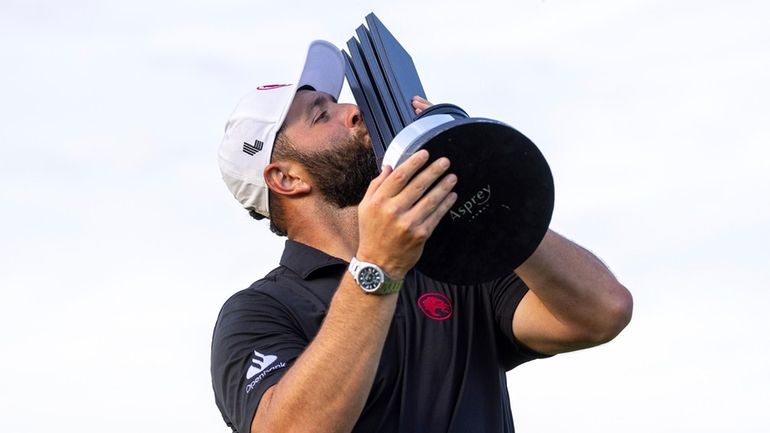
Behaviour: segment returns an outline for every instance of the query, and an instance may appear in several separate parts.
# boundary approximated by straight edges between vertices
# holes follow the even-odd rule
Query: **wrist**
[[[360,261],[375,264],[390,278],[396,280],[402,280],[408,270],[405,270],[391,259],[383,255],[382,252],[359,249],[353,257]]]
[[[398,292],[403,284],[403,276],[396,278],[389,274],[376,263],[354,256],[351,260],[348,270],[353,277],[357,285],[365,292],[369,294],[384,295],[392,294]]]

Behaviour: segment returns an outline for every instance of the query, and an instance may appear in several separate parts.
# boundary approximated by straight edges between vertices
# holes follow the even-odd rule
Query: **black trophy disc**
[[[458,176],[458,182],[454,190],[458,195],[457,201],[436,228],[426,244],[423,254],[416,267],[431,278],[448,283],[469,284],[489,281],[510,274],[532,254],[542,240],[550,223],[554,202],[554,188],[551,172],[542,154],[528,138],[509,126],[495,120],[476,118],[456,120],[422,136],[418,147],[428,150],[431,161],[445,155],[452,163],[450,171]]]
[[[434,105],[415,117],[411,105],[411,98],[416,95],[426,97],[411,56],[373,13],[365,18],[369,28],[362,26],[357,29],[355,37],[349,40],[346,75],[373,141],[373,149],[379,162],[394,168],[422,147],[430,152],[430,162],[445,155],[452,163],[450,170],[459,177],[454,191],[458,193],[458,201],[434,230],[416,267],[430,277],[446,283],[471,284],[485,282],[508,275],[531,255],[542,240],[550,223],[554,199],[553,181],[550,170],[542,154],[530,140],[508,125],[491,119],[471,118],[459,107],[449,104]]]

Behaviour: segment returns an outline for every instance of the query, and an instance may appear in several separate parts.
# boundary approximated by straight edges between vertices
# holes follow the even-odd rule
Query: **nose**
[[[346,127],[350,128],[354,128],[358,127],[362,120],[361,113],[357,106],[353,104],[339,104],[341,108],[343,114],[343,118]]]

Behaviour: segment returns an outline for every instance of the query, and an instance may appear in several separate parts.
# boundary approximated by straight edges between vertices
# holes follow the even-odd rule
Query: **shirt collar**
[[[306,280],[315,272],[329,267],[343,266],[347,266],[347,262],[327,254],[310,246],[288,239],[285,244],[285,248],[280,261],[281,265],[291,270]]]

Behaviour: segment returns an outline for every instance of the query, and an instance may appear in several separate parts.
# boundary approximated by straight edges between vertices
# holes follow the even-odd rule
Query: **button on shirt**
[[[354,432],[497,433],[514,431],[505,373],[517,365],[545,355],[532,351],[515,340],[512,330],[512,315],[528,288],[515,274],[484,284],[461,286],[437,282],[413,269],[406,275],[372,388]],[[303,244],[288,239],[279,266],[262,279],[232,296],[221,309],[213,334],[211,366],[212,380],[216,401],[226,423],[240,433],[249,433],[254,413],[265,390],[277,383],[316,335],[348,263]],[[326,370],[347,368],[331,361]]]

